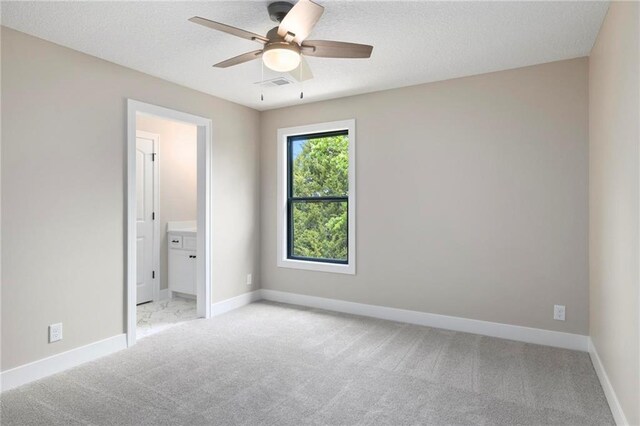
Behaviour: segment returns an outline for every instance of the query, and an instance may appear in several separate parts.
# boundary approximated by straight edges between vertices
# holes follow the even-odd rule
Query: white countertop
[[[167,222],[167,233],[197,233],[197,224],[195,220],[193,221],[175,221]]]

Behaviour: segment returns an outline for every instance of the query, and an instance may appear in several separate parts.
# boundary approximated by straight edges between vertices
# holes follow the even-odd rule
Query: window
[[[321,271],[355,274],[355,121],[345,121],[278,130],[279,173],[278,186],[278,266]]]
[[[287,218],[288,231],[287,250],[287,259],[293,259],[347,264],[348,260],[348,130],[334,132],[293,136],[287,138],[288,151],[287,158],[288,177]]]

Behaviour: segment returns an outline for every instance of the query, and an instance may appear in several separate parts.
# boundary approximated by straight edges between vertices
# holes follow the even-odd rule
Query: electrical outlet
[[[566,321],[565,320],[565,305],[554,305],[554,320]]]
[[[63,339],[63,327],[62,323],[58,323],[56,324],[51,324],[49,327],[49,343],[52,343]]]
[[[252,274],[247,274],[246,282],[247,286],[251,286],[252,284]]]

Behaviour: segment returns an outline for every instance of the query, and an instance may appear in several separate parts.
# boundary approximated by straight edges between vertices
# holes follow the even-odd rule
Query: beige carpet
[[[85,424],[108,425],[222,425],[385,424],[389,425],[460,424],[610,425],[614,422],[587,353],[583,353],[449,331],[271,303],[259,302],[210,320],[195,320],[148,337],[132,348],[1,395],[1,425],[62,425]]]

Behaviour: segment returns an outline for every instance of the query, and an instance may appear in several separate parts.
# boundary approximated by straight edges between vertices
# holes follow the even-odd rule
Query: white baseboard
[[[583,351],[589,350],[597,373],[618,424],[627,424],[624,415],[597,355],[587,336],[455,317],[344,301],[265,289],[246,293],[211,305],[212,316],[220,315],[262,299],[384,319],[514,340]],[[5,391],[48,376],[126,348],[126,334],[122,334],[58,354],[30,363],[0,373],[0,390]]]
[[[244,306],[256,301],[262,299],[261,290],[257,290],[245,293],[235,297],[211,304],[211,315],[216,316]]]
[[[1,391],[5,391],[57,373],[65,370],[110,354],[127,347],[126,340],[126,334],[121,334],[45,358],[0,373],[0,387]]]
[[[588,349],[594,368],[599,379],[616,424],[621,426],[629,424],[623,411],[620,403],[617,397],[613,387],[610,381],[591,338],[589,336],[588,341]]]
[[[164,300],[169,299],[169,290],[167,289],[163,289],[159,291],[159,300]]]
[[[352,314],[420,325],[489,336],[543,345],[582,351],[588,351],[588,336],[498,323],[463,318],[408,310],[365,304],[278,291],[266,289],[260,290],[263,299],[268,300],[305,306]]]

